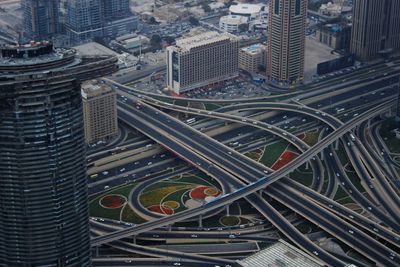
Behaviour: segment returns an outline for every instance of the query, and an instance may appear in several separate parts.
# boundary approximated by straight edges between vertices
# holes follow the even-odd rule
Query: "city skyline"
[[[311,267],[400,266],[400,33],[400,0],[287,0],[251,1],[85,0],[0,0],[0,266],[32,267],[37,266],[134,266],[243,267],[286,266]]]

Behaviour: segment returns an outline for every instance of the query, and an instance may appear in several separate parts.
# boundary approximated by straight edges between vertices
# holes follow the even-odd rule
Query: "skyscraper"
[[[267,75],[269,80],[287,85],[294,84],[302,80],[304,75],[305,32],[307,7],[307,0],[271,0],[270,3],[268,53],[267,54]]]
[[[102,27],[103,23],[101,7],[101,0],[68,0],[66,9],[67,13],[66,24],[66,30],[67,34],[70,38],[73,43],[81,43],[90,40],[94,37],[102,36]]]
[[[110,21],[120,19],[132,15],[130,11],[129,4],[129,0],[101,0],[102,4],[102,8],[105,20]]]
[[[88,219],[87,188],[84,133],[80,82],[67,70],[82,63],[75,58],[74,50],[62,49],[55,51],[50,43],[32,43],[29,45],[0,47],[0,229],[0,266],[90,266],[90,243]],[[88,66],[81,71],[88,71]]]
[[[105,37],[116,38],[114,37],[134,32],[137,27],[138,21],[137,17],[132,14],[130,10],[129,4],[129,0],[101,0],[101,6],[103,17],[103,34]]]
[[[59,1],[49,0],[22,0],[23,18],[23,27],[24,35],[27,39],[38,40],[47,40],[51,37],[55,35],[59,30]]]
[[[89,42],[95,37],[107,37],[114,38],[121,35],[134,32],[137,27],[138,21],[137,17],[132,15],[129,8],[129,0],[68,0],[66,3],[65,13],[66,32],[70,38],[71,42],[75,44]]]
[[[351,52],[355,53],[358,59],[365,61],[373,59],[379,56],[379,52],[389,52],[400,48],[400,1],[396,0],[354,0],[353,15],[353,24],[351,42]]]

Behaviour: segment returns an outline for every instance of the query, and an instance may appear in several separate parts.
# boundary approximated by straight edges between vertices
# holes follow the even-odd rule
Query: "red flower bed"
[[[109,195],[105,196],[100,200],[100,204],[104,207],[112,209],[115,209],[120,208],[125,204],[126,200],[123,196],[117,195]]]
[[[153,212],[155,212],[161,214],[170,215],[174,214],[174,211],[170,208],[165,206],[155,205],[151,205],[153,206],[149,206],[147,209]]]
[[[211,187],[205,186],[199,186],[191,190],[189,196],[193,199],[203,199],[207,196],[204,191]]]
[[[290,162],[298,156],[299,155],[295,153],[287,150],[283,152],[278,160],[275,162],[271,168],[274,170],[278,170]]]
[[[305,138],[305,134],[303,132],[301,135],[300,133],[297,137],[302,140]]]

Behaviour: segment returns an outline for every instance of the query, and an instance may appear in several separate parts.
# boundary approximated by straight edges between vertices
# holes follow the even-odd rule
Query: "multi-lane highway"
[[[253,180],[249,180],[254,183],[263,173],[263,167],[259,173],[250,174],[254,169],[258,166],[249,166],[248,170],[244,171],[247,166],[244,165],[244,161],[251,161],[240,154],[235,154],[236,152],[227,150],[231,153],[222,150],[220,153],[215,153],[218,146],[218,143],[217,143],[211,139],[203,141],[200,135],[198,139],[196,133],[188,131],[185,132],[185,127],[179,127],[181,123],[174,124],[175,120],[170,117],[169,129],[175,129],[178,131],[169,133],[174,139],[178,140],[186,145],[191,147],[193,151],[200,151],[203,157],[212,158],[213,156],[219,158],[213,162],[215,163],[220,161],[220,167],[221,167],[239,177],[243,180],[253,175]],[[346,238],[341,236],[338,231],[338,229],[343,229],[345,225],[341,225],[342,221],[338,220],[337,224],[339,225],[331,228],[323,224],[324,220],[320,219],[332,217],[323,210],[321,210],[319,219],[320,227],[326,227],[325,229],[332,233],[336,233],[337,237],[346,242]],[[365,252],[367,256],[371,257],[375,260],[381,261],[381,263],[385,262],[385,255],[388,255],[394,251],[382,252],[382,255],[372,256],[379,246],[376,242],[374,250],[369,250],[362,244],[366,244],[366,240],[361,240],[359,244],[360,247],[359,252]],[[140,109],[144,111],[145,114],[150,114],[154,113],[161,116],[156,116],[158,121],[169,121],[166,117],[162,118],[161,113],[148,108],[147,110],[143,103]],[[357,229],[352,229],[347,232],[347,242],[357,248],[355,235],[354,232],[357,232]],[[247,197],[255,198],[249,200],[256,208],[264,201],[256,196]],[[264,207],[259,207],[260,213],[268,211],[270,214],[272,209],[267,209]],[[312,213],[309,212],[318,208],[314,207],[313,209],[304,209],[303,213],[308,211],[308,216],[311,217]],[[168,128],[160,126],[161,130],[168,131]],[[374,239],[369,238],[369,242],[374,244]],[[231,179],[230,183],[235,185],[235,180]],[[300,213],[301,213],[298,208],[304,207],[301,205],[295,210]],[[151,117],[147,115],[147,120],[151,121]],[[190,136],[190,140],[187,138],[187,143],[183,140]],[[313,206],[310,202],[307,206]],[[204,140],[208,138],[203,135]],[[151,122],[156,125],[156,121]],[[223,157],[218,157],[218,155],[223,155]],[[307,202],[305,198],[302,202]],[[279,227],[277,222],[275,227]],[[330,222],[335,219],[331,218]],[[290,207],[294,205],[292,201],[292,203]],[[241,185],[236,183],[236,186]],[[241,156],[240,160],[237,158]],[[129,109],[127,106],[125,109]],[[286,192],[290,192],[287,189]],[[349,225],[347,228],[351,228]],[[368,236],[362,236],[365,238]],[[304,239],[303,241],[303,247],[304,245]]]
[[[399,247],[399,212],[400,202],[397,194],[389,180],[395,180],[397,175],[394,169],[381,170],[386,166],[376,162],[377,155],[369,156],[377,145],[378,134],[374,140],[374,146],[364,146],[365,138],[358,132],[352,132],[359,124],[361,129],[366,127],[364,122],[390,111],[395,104],[394,96],[396,88],[392,86],[399,75],[396,71],[385,70],[385,73],[377,73],[373,79],[347,80],[340,84],[323,88],[324,82],[318,90],[259,99],[227,101],[226,103],[239,103],[214,111],[205,111],[163,103],[159,100],[154,100],[152,95],[135,92],[121,85],[107,81],[117,87],[125,98],[119,102],[119,118],[128,125],[137,129],[194,167],[219,180],[224,195],[200,207],[191,209],[166,217],[152,216],[152,221],[123,229],[110,229],[96,233],[105,235],[94,238],[92,243],[94,247],[108,243],[114,245],[124,238],[144,234],[148,231],[211,212],[230,204],[237,199],[244,198],[263,215],[290,240],[305,251],[333,266],[343,266],[347,263],[342,257],[321,248],[301,233],[284,217],[262,197],[262,193],[282,204],[375,263],[386,266],[394,266],[400,264]],[[283,168],[275,172],[196,130],[163,112],[166,109],[199,117],[206,117],[209,122],[218,125],[225,121],[239,125],[244,129],[256,129],[286,140],[295,146],[302,154]],[[290,116],[286,121],[295,123],[298,117],[305,121],[304,117],[310,117],[310,126],[323,128],[318,143],[311,148],[294,134],[282,127],[276,127],[271,119],[271,111],[275,112],[272,118],[281,112],[287,112]],[[346,173],[336,152],[338,145],[331,145],[341,139],[343,144],[340,148],[344,149],[364,187],[372,198],[365,197],[354,185]],[[306,162],[311,162],[313,174],[312,188],[308,188],[286,177],[290,173]],[[375,218],[372,220],[341,205],[331,199],[340,186],[343,190],[370,215]],[[156,175],[144,180],[137,190],[163,178]],[[361,96],[363,101],[352,106],[346,106],[346,112],[338,112],[349,102],[357,102]],[[133,196],[131,200],[135,210],[140,210],[140,203]],[[345,119],[344,123],[331,115],[336,113]],[[321,194],[326,179],[328,184],[325,195]],[[381,99],[372,99],[375,94],[381,94]],[[281,103],[263,101],[282,99]],[[318,126],[318,121],[325,124],[329,127]],[[175,236],[166,234],[163,238],[167,239]],[[174,235],[185,237],[184,233]],[[383,244],[382,239],[390,245]],[[294,128],[304,128],[300,125]]]
[[[375,110],[375,114],[374,112],[373,115],[378,114],[376,113],[380,113]],[[355,121],[359,118],[355,118],[355,119],[352,120]],[[199,162],[195,164],[201,163]],[[143,107],[143,104],[139,104],[142,105]],[[159,112],[157,115],[160,114]],[[309,152],[311,150],[310,148]],[[380,112],[382,112],[381,110]],[[142,108],[142,107],[141,106],[141,108]],[[156,110],[156,112],[157,112],[157,111]],[[361,117],[361,116],[360,115],[360,117]],[[171,121],[172,121],[172,120],[171,119]],[[307,152],[306,151],[306,153],[307,153]]]

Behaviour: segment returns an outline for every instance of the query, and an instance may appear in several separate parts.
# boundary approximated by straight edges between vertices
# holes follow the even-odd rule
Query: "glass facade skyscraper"
[[[104,19],[107,21],[111,21],[116,20],[127,17],[132,15],[129,8],[129,0],[101,0],[103,13],[104,15]]]
[[[38,41],[43,40],[47,40],[59,32],[59,1],[49,0],[24,0],[21,2],[23,11],[23,26],[24,36],[29,39],[37,40]]]
[[[359,60],[366,61],[371,60],[378,57],[380,52],[382,53],[395,51],[400,49],[400,0],[355,0],[353,10],[353,23],[351,41],[351,52],[355,54]]]
[[[55,54],[51,45],[46,43],[19,47],[4,47],[0,49],[0,215],[0,266],[90,266],[90,242],[88,218],[86,168],[83,118],[80,88],[80,83],[76,78],[65,71],[68,67],[79,64],[71,50],[59,50]]]
[[[101,0],[68,0],[66,4],[67,4],[66,30],[68,35],[73,43],[78,43],[85,42],[95,37],[99,37],[103,36],[102,28],[103,22],[101,7]]]

